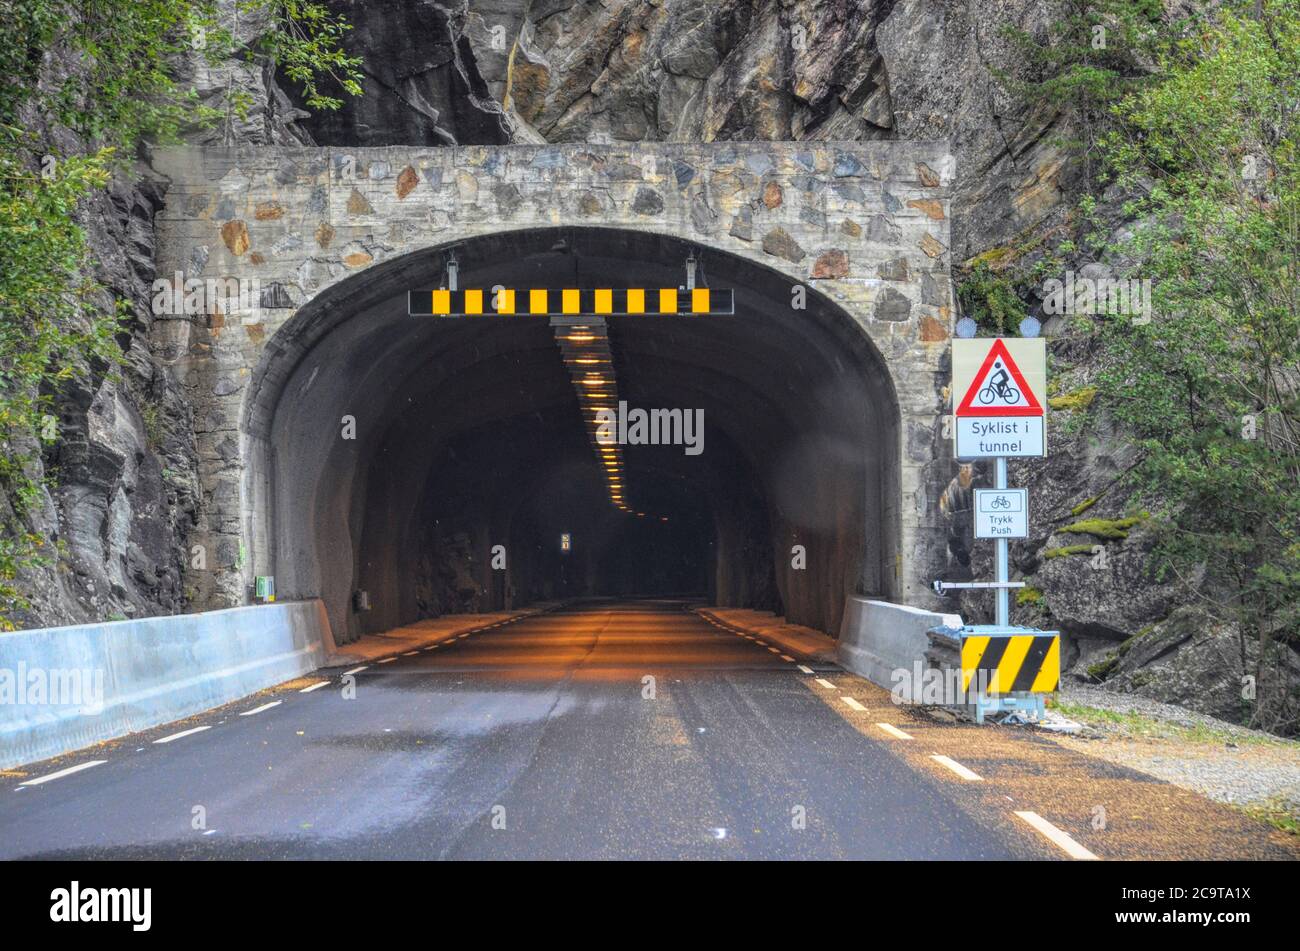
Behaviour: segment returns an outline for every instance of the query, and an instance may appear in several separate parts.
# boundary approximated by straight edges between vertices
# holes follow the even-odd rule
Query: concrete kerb
[[[749,610],[706,607],[698,607],[691,609],[697,614],[733,632],[744,633],[769,640],[787,653],[800,659],[818,663],[837,663],[835,639],[809,628],[790,624],[770,612],[761,612]]]

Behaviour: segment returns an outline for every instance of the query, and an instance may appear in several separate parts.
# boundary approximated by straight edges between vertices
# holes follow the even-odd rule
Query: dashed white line
[[[467,637],[469,637],[471,632],[467,632],[462,634],[460,634],[458,639],[463,639]]]
[[[1034,812],[1030,811],[1015,811],[1016,815],[1052,842],[1062,849],[1073,858],[1083,860],[1099,860],[1098,856],[1091,852],[1063,831]]]
[[[378,664],[384,664],[393,662],[398,658],[394,657],[387,657],[389,658],[384,658],[377,661]]]
[[[982,781],[982,777],[972,771],[966,767],[946,756],[938,754],[932,754],[931,758],[945,767],[966,781]]]
[[[250,710],[244,711],[239,714],[241,716],[249,716],[257,714],[266,710],[280,705],[283,701],[277,700],[278,701],[273,701]]]
[[[341,676],[345,677],[351,675],[358,673],[368,668],[369,665],[363,665],[344,672]]]
[[[767,642],[757,639],[755,639],[755,643],[761,646],[763,646],[768,647]]]
[[[812,669],[804,665],[799,665],[798,668],[801,672],[808,675],[812,675],[814,672]]]
[[[841,698],[843,702],[853,710],[859,712],[866,712],[866,707],[864,706],[854,698],[846,696],[842,696]]]
[[[912,740],[913,736],[887,723],[879,722],[875,725],[888,734],[897,739],[904,740]]]
[[[414,656],[418,653],[417,649],[412,651],[401,654],[404,657]]]
[[[835,689],[835,685],[827,680],[822,678],[816,678],[815,682],[825,689]]]
[[[767,648],[770,652],[778,654],[780,653],[779,649],[774,647],[768,646]]]
[[[165,744],[210,729],[210,725],[202,725],[163,737],[153,741],[156,744]]]
[[[300,693],[308,693],[326,686],[331,682],[328,680],[323,680],[299,690]]]
[[[76,773],[107,762],[106,760],[92,760],[40,777],[20,783],[20,786],[35,786]]]
[[[795,659],[785,654],[781,654],[780,656],[782,660],[791,663],[795,663]]]

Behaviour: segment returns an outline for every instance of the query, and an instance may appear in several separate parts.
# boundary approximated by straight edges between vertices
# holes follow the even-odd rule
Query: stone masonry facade
[[[848,314],[874,346],[890,376],[900,409],[899,498],[885,501],[885,513],[899,521],[897,594],[911,604],[930,604],[929,582],[944,565],[946,541],[936,501],[951,475],[950,454],[941,435],[953,308],[950,268],[949,200],[955,169],[951,153],[944,143],[763,143],[341,148],[270,147],[184,148],[160,151],[153,160],[166,185],[166,206],[156,218],[158,275],[195,279],[255,279],[258,293],[253,311],[156,321],[153,344],[195,406],[202,498],[195,544],[206,552],[202,570],[191,564],[187,585],[199,610],[245,603],[262,542],[251,526],[247,425],[252,384],[277,357],[276,333],[324,291],[381,263],[494,232],[568,226],[600,226],[670,235],[757,262],[823,295]]]

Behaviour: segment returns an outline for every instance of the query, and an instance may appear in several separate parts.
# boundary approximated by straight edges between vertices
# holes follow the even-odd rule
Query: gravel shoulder
[[[1292,834],[1300,834],[1300,741],[1284,739],[1174,706],[1131,695],[1117,694],[1086,685],[1064,684],[1054,704],[1056,711],[1086,726],[1080,735],[1052,737],[1060,745],[1116,764],[1126,766],[1223,803],[1235,806]]]

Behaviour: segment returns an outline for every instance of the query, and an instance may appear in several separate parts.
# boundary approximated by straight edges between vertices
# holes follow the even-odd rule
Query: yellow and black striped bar
[[[496,289],[469,288],[461,290],[425,290],[408,292],[408,311],[411,316],[463,317],[484,315],[517,316],[610,316],[703,315],[723,316],[734,314],[734,293],[730,288],[696,288],[689,290],[674,288],[550,288]]]
[[[1038,634],[1034,635],[976,635],[963,638],[961,648],[962,690],[969,691],[972,685],[990,695],[1018,692],[1053,692],[1058,689],[1060,672],[1060,634]]]

